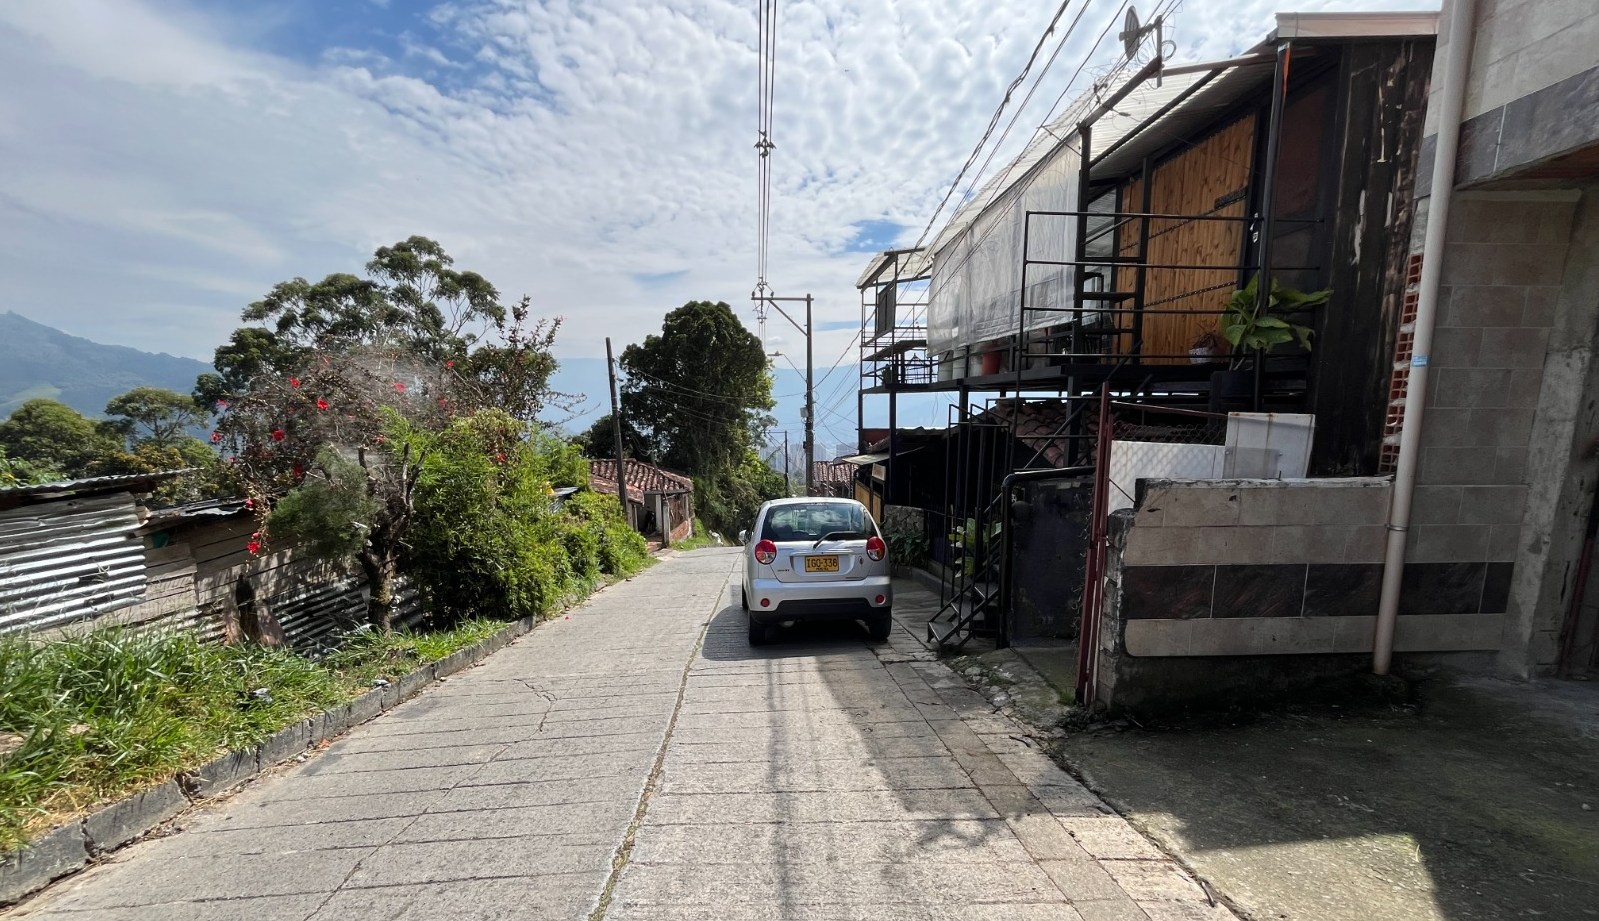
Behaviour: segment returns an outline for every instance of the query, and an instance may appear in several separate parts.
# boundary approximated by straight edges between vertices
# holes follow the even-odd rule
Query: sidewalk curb
[[[533,617],[512,622],[489,637],[342,704],[285,727],[256,745],[224,754],[214,760],[57,827],[0,860],[0,906],[11,906],[58,880],[76,874],[108,854],[136,840],[190,808],[228,792],[325,741],[332,740],[419,694],[438,680],[472,667],[536,627]]]

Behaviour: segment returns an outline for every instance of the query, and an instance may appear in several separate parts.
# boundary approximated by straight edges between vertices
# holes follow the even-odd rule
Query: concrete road
[[[751,650],[733,584],[739,560],[735,550],[706,550],[676,556],[524,637],[493,657],[347,735],[324,752],[179,820],[182,832],[137,844],[22,908],[20,916],[55,921],[411,921],[415,919],[569,919],[749,921],[983,921],[1232,919],[1183,872],[1023,739],[1025,735],[904,634],[874,649],[854,625],[803,630],[776,645]]]

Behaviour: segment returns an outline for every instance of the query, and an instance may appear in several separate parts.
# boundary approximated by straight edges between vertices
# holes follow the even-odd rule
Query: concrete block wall
[[[1447,233],[1427,404],[1408,558],[1413,562],[1477,561],[1513,562],[1519,547],[1528,491],[1528,464],[1534,423],[1543,390],[1545,361],[1554,325],[1576,204],[1570,193],[1463,193],[1456,196]]]
[[[1562,624],[1571,603],[1585,525],[1592,504],[1599,463],[1590,447],[1599,436],[1599,406],[1585,396],[1599,386],[1593,346],[1599,330],[1599,187],[1568,189],[1455,193],[1446,234],[1435,337],[1409,550],[1413,564],[1484,560],[1497,570],[1512,565],[1506,630],[1498,664],[1503,672],[1522,677],[1551,672],[1559,662]],[[1432,207],[1424,201],[1412,246],[1419,248]]]
[[[1477,21],[1473,36],[1472,69],[1468,79],[1464,118],[1470,119],[1582,73],[1595,65],[1593,46],[1599,27],[1599,5],[1587,0],[1477,0]],[[1440,23],[1439,50],[1454,38],[1448,31],[1447,9]],[[1430,107],[1427,133],[1436,133],[1436,105]]]
[[[1477,0],[1457,181],[1464,185],[1485,184],[1599,141],[1599,27],[1599,5],[1590,0]],[[1438,132],[1437,95],[1443,82],[1435,71],[1424,131],[1430,143]],[[1447,45],[1454,40],[1449,23],[1452,0],[1444,0],[1436,60],[1444,61]],[[1424,143],[1419,190],[1425,196],[1430,175],[1433,144]]]
[[[1142,480],[1136,507],[1127,512],[1123,539],[1111,555],[1113,617],[1107,618],[1103,642],[1110,657],[1174,657],[1365,653],[1371,651],[1392,481],[1378,477],[1304,480]],[[1412,537],[1420,549],[1439,544],[1441,558],[1407,566],[1396,646],[1401,651],[1498,650],[1505,623],[1512,570],[1510,563],[1490,563],[1476,545],[1465,548],[1477,555],[1460,558],[1450,547],[1465,526],[1453,522]],[[1458,495],[1448,513],[1458,521],[1462,499]],[[1520,496],[1495,501],[1515,505]]]

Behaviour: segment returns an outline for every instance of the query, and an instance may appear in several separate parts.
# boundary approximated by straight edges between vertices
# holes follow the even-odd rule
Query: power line
[[[770,155],[775,146],[772,138],[773,128],[773,108],[775,100],[775,79],[777,0],[760,0],[758,19],[759,41],[758,68],[758,139],[755,146],[758,153],[757,290],[765,291],[768,265],[771,198],[771,170]]]
[[[967,171],[975,161],[997,125],[1014,92],[1026,78],[1044,45],[1070,4],[1071,0],[1063,0],[1047,28],[1041,36],[1026,64],[1009,86],[992,116],[984,133],[962,167],[913,247],[919,248]],[[1084,0],[1084,8],[1090,0]]]
[[[1111,29],[1116,24],[1117,18],[1130,0],[1123,0],[1117,11],[1111,18],[1068,81],[1048,113],[1039,129],[1047,131],[1057,109],[1079,77],[1093,58]],[[982,245],[1000,226],[1000,222],[995,221],[976,242],[968,246],[965,254],[950,271],[950,275],[960,271],[980,249]],[[1019,157],[1008,164],[1004,173],[996,182],[1001,188],[1008,182],[1011,174],[1018,165]],[[941,285],[929,285],[927,304],[931,305],[937,296],[948,283],[949,274]],[[1110,73],[1106,74],[1103,80],[1108,82],[1121,74],[1128,67],[1125,61],[1116,66]],[[1157,16],[1168,15],[1182,0],[1170,0],[1164,10],[1158,12]],[[919,317],[921,313],[916,313],[911,317],[912,322]],[[1067,35],[1063,36],[1062,43],[1071,36],[1069,30]],[[975,177],[972,186],[968,186],[969,191],[977,181]],[[1072,23],[1074,27],[1081,16]],[[985,161],[984,170],[988,166]]]
[[[630,377],[635,376],[647,379],[662,387],[676,391],[681,395],[692,396],[729,403],[743,407],[748,407],[747,401],[725,395],[699,390],[640,371],[635,370],[627,372]],[[800,394],[786,394],[772,397],[776,399],[782,397],[794,396]]]

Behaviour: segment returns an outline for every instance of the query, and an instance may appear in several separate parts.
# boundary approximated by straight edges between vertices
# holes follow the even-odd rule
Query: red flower
[[[295,377],[291,377],[289,380],[290,386],[297,389],[300,385],[300,380]]]
[[[228,408],[228,402],[224,400],[219,400],[215,403],[219,409],[224,409]]]
[[[294,464],[292,467],[292,474],[295,479],[301,479],[304,475],[304,470],[302,466],[298,464]]]
[[[254,508],[254,503],[252,498],[246,498],[244,502],[244,508]]]
[[[325,410],[329,407],[329,403],[324,399],[318,399],[316,402],[316,407],[320,410]]]
[[[393,386],[396,391],[401,393],[405,392],[405,385],[397,381]]]
[[[261,545],[257,540],[252,540],[247,543],[247,549],[250,554],[254,555],[259,553]]]
[[[443,407],[447,406],[448,402],[447,398],[440,398],[438,401],[439,406]]]
[[[281,429],[276,429],[272,431],[271,436],[274,441],[283,441],[286,437],[285,432]]]
[[[237,464],[237,457],[228,457],[227,460],[228,464],[233,465]]]
[[[380,435],[374,437],[374,443],[385,443],[385,437]]]
[[[453,368],[454,364],[453,360],[448,360],[444,363],[446,368]]]
[[[214,431],[211,435],[210,439],[212,443],[219,443],[222,439],[223,435],[219,432]]]
[[[505,460],[505,455],[502,453],[498,453],[496,456],[497,462],[503,463]]]

